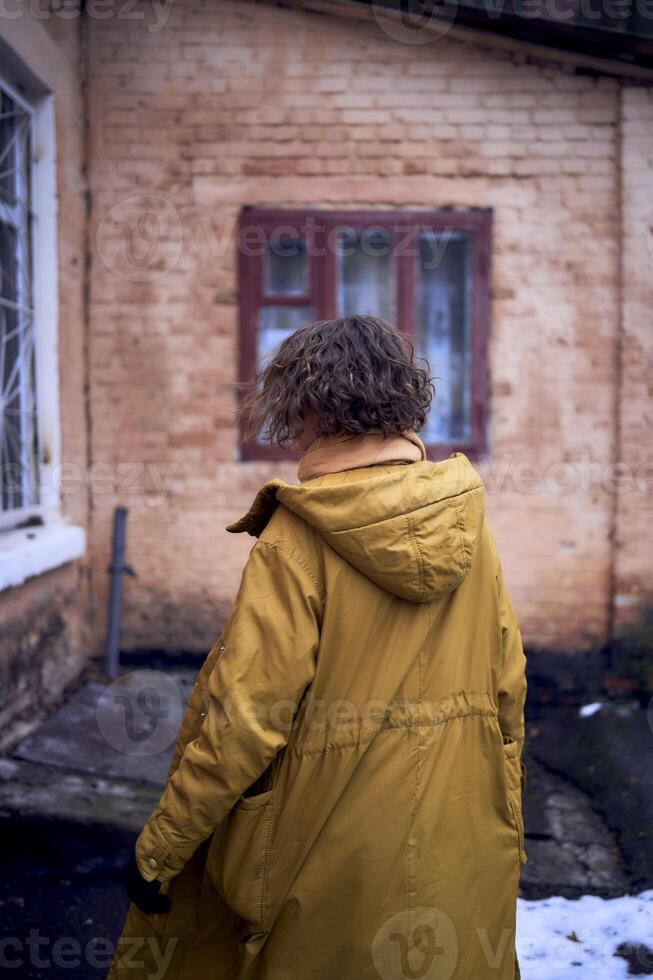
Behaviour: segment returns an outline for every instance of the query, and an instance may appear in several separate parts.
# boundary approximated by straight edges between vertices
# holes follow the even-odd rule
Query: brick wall
[[[416,45],[398,43],[376,26],[238,0],[177,0],[160,31],[145,21],[90,20],[91,187],[93,193],[90,372],[93,464],[104,477],[95,482],[92,519],[95,644],[101,643],[112,508],[119,502],[129,505],[129,559],[139,575],[126,583],[123,643],[128,647],[206,650],[231,602],[251,540],[227,536],[223,526],[244,512],[258,486],[273,474],[293,480],[293,466],[237,462],[236,397],[238,294],[234,225],[244,205],[351,207],[491,207],[494,211],[491,360],[490,457],[481,469],[488,482],[488,507],[527,644],[538,647],[589,651],[606,640],[611,606],[613,497],[604,477],[616,451],[615,401],[620,307],[620,90],[617,81],[576,75],[553,65],[533,65],[447,39]],[[134,274],[153,234],[134,222],[140,211],[156,214],[166,231],[157,279]],[[644,518],[622,512],[623,532],[638,538]],[[619,580],[643,575],[644,545]],[[156,480],[172,478],[168,493],[156,493]]]

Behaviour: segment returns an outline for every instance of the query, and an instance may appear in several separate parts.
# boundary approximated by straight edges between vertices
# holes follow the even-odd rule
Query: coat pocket
[[[517,742],[509,736],[503,736],[503,749],[505,768],[508,803],[511,819],[517,833],[518,850],[520,864],[524,864],[527,860],[525,849],[525,834],[522,805],[522,770]]]
[[[256,932],[266,932],[268,923],[268,881],[271,859],[275,804],[272,789],[253,796],[242,796],[231,812],[224,829],[214,834],[207,857],[207,870],[216,888],[229,908],[248,923]]]

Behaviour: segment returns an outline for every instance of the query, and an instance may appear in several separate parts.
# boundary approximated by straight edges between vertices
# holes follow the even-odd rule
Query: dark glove
[[[150,915],[157,915],[169,913],[171,906],[171,901],[167,895],[159,893],[161,884],[158,880],[148,881],[140,874],[134,854],[131,858],[126,870],[125,879],[126,892],[131,902],[137,906],[144,913]]]

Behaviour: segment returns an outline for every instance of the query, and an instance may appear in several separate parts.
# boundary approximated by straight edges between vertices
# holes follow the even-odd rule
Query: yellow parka
[[[321,476],[295,486],[275,479],[261,489],[248,514],[228,530],[256,535],[231,615],[199,674],[183,721],[166,788],[137,842],[137,860],[144,877],[161,879],[173,902],[169,915],[150,918],[131,906],[110,974],[111,979],[155,977],[178,980],[448,980],[511,980],[519,975],[515,952],[515,913],[520,865],[526,860],[521,805],[525,656],[484,509],[481,479],[463,454],[442,461],[369,466]]]

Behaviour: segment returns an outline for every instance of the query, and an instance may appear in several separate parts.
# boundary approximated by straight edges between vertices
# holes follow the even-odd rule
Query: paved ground
[[[604,704],[600,710],[588,717],[583,717],[575,707],[533,709],[528,712],[528,753],[550,772],[581,790],[604,826],[609,827],[618,846],[624,874],[632,890],[639,891],[653,887],[653,768],[651,764],[653,745],[653,698],[646,709],[634,702]],[[531,811],[531,827],[535,827],[536,813]]]
[[[524,797],[527,861],[522,870],[521,886],[524,897],[531,899],[560,895],[571,898],[589,894],[611,897],[624,894],[631,889],[621,852],[615,837],[594,809],[588,796],[567,781],[548,771],[531,757],[528,768],[528,786]]]
[[[0,956],[0,976],[20,980],[62,980],[73,977],[77,980],[97,980],[106,976],[112,950],[128,907],[122,888],[122,870],[132,849],[134,835],[127,831],[63,821],[5,815],[0,821],[0,861],[4,870],[0,881],[0,918],[3,941]]]
[[[168,756],[193,675],[182,670],[173,676],[149,674],[125,678],[107,691],[100,683],[85,686],[55,715],[0,760],[0,860],[5,871],[0,884],[0,914],[6,939],[0,973],[21,978],[102,977],[126,910],[120,876],[138,830],[156,802],[166,772]],[[580,717],[577,709],[533,711],[529,720],[528,782],[524,798],[528,861],[522,871],[522,894],[526,898],[591,894],[609,897],[653,887],[650,828],[653,781],[649,765],[652,734],[646,712],[632,707],[606,707],[590,717]]]

